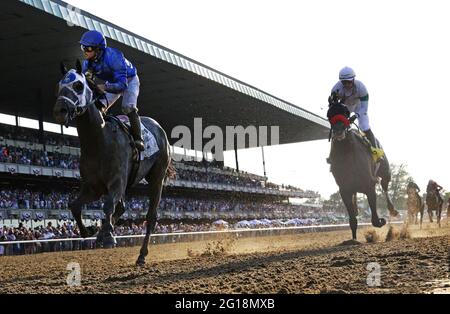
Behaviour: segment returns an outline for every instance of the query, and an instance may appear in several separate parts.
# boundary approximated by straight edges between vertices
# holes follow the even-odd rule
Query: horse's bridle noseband
[[[100,99],[104,97],[107,101],[108,101],[105,94],[101,94],[94,97],[93,97],[91,101],[84,106],[78,106],[79,100],[78,98],[75,102],[73,100],[68,97],[64,96],[59,96],[58,99],[65,99],[64,105],[65,105],[68,115],[67,122],[66,120],[65,126],[68,127],[69,122],[76,118],[77,117],[83,115],[87,110],[88,106],[90,106],[94,104]],[[74,106],[70,107],[67,102],[69,102]]]

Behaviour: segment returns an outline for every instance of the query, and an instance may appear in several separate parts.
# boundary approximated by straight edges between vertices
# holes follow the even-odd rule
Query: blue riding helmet
[[[83,46],[90,47],[97,47],[103,49],[105,49],[107,45],[106,43],[106,39],[103,34],[97,31],[93,30],[94,31],[88,31],[83,34],[79,43]]]

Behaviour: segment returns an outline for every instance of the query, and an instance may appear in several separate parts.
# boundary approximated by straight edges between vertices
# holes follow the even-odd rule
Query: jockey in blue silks
[[[83,71],[87,78],[97,77],[106,82],[97,87],[105,93],[105,99],[101,100],[106,110],[123,95],[122,106],[122,111],[129,117],[131,128],[131,132],[138,150],[143,151],[144,145],[141,134],[141,129],[140,118],[138,114],[137,103],[140,83],[136,68],[124,56],[122,52],[115,48],[107,47],[106,40],[102,33],[95,31],[88,31],[83,34],[79,43],[84,54]]]

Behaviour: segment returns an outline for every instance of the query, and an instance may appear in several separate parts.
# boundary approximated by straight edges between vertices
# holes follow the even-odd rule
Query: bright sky
[[[337,82],[339,70],[346,65],[352,67],[369,92],[369,115],[373,132],[380,139],[391,163],[406,163],[411,174],[423,190],[431,177],[446,189],[450,191],[450,174],[448,170],[448,129],[450,114],[448,94],[450,61],[448,2],[435,0],[328,1],[324,0],[307,1],[227,0],[220,1],[202,0],[143,1],[133,0],[68,0],[69,3],[131,31],[283,99],[322,116],[326,116],[327,98],[333,85]],[[265,148],[267,174],[271,182],[293,184],[303,188],[318,191],[326,198],[338,189],[325,161],[329,151],[329,143],[325,140]],[[240,169],[262,174],[261,148],[238,152]],[[234,166],[234,152],[226,155],[226,164]]]

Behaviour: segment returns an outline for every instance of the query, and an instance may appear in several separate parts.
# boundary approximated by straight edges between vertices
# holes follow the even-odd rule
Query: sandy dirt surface
[[[427,223],[421,231],[415,225],[402,234],[400,225],[394,226],[393,240],[386,242],[389,226],[380,229],[362,228],[357,235],[361,245],[343,245],[343,241],[350,238],[350,230],[305,234],[237,239],[228,236],[212,241],[151,245],[146,267],[138,268],[133,265],[139,253],[139,247],[41,254],[24,256],[0,257],[0,293],[450,293],[449,262],[450,227],[445,221],[441,229]],[[81,271],[81,286],[67,286],[67,265],[72,262],[79,263]],[[366,279],[376,283],[372,268],[368,270],[369,263],[377,263],[380,267],[380,285],[370,287]],[[378,241],[367,244],[366,234]]]

